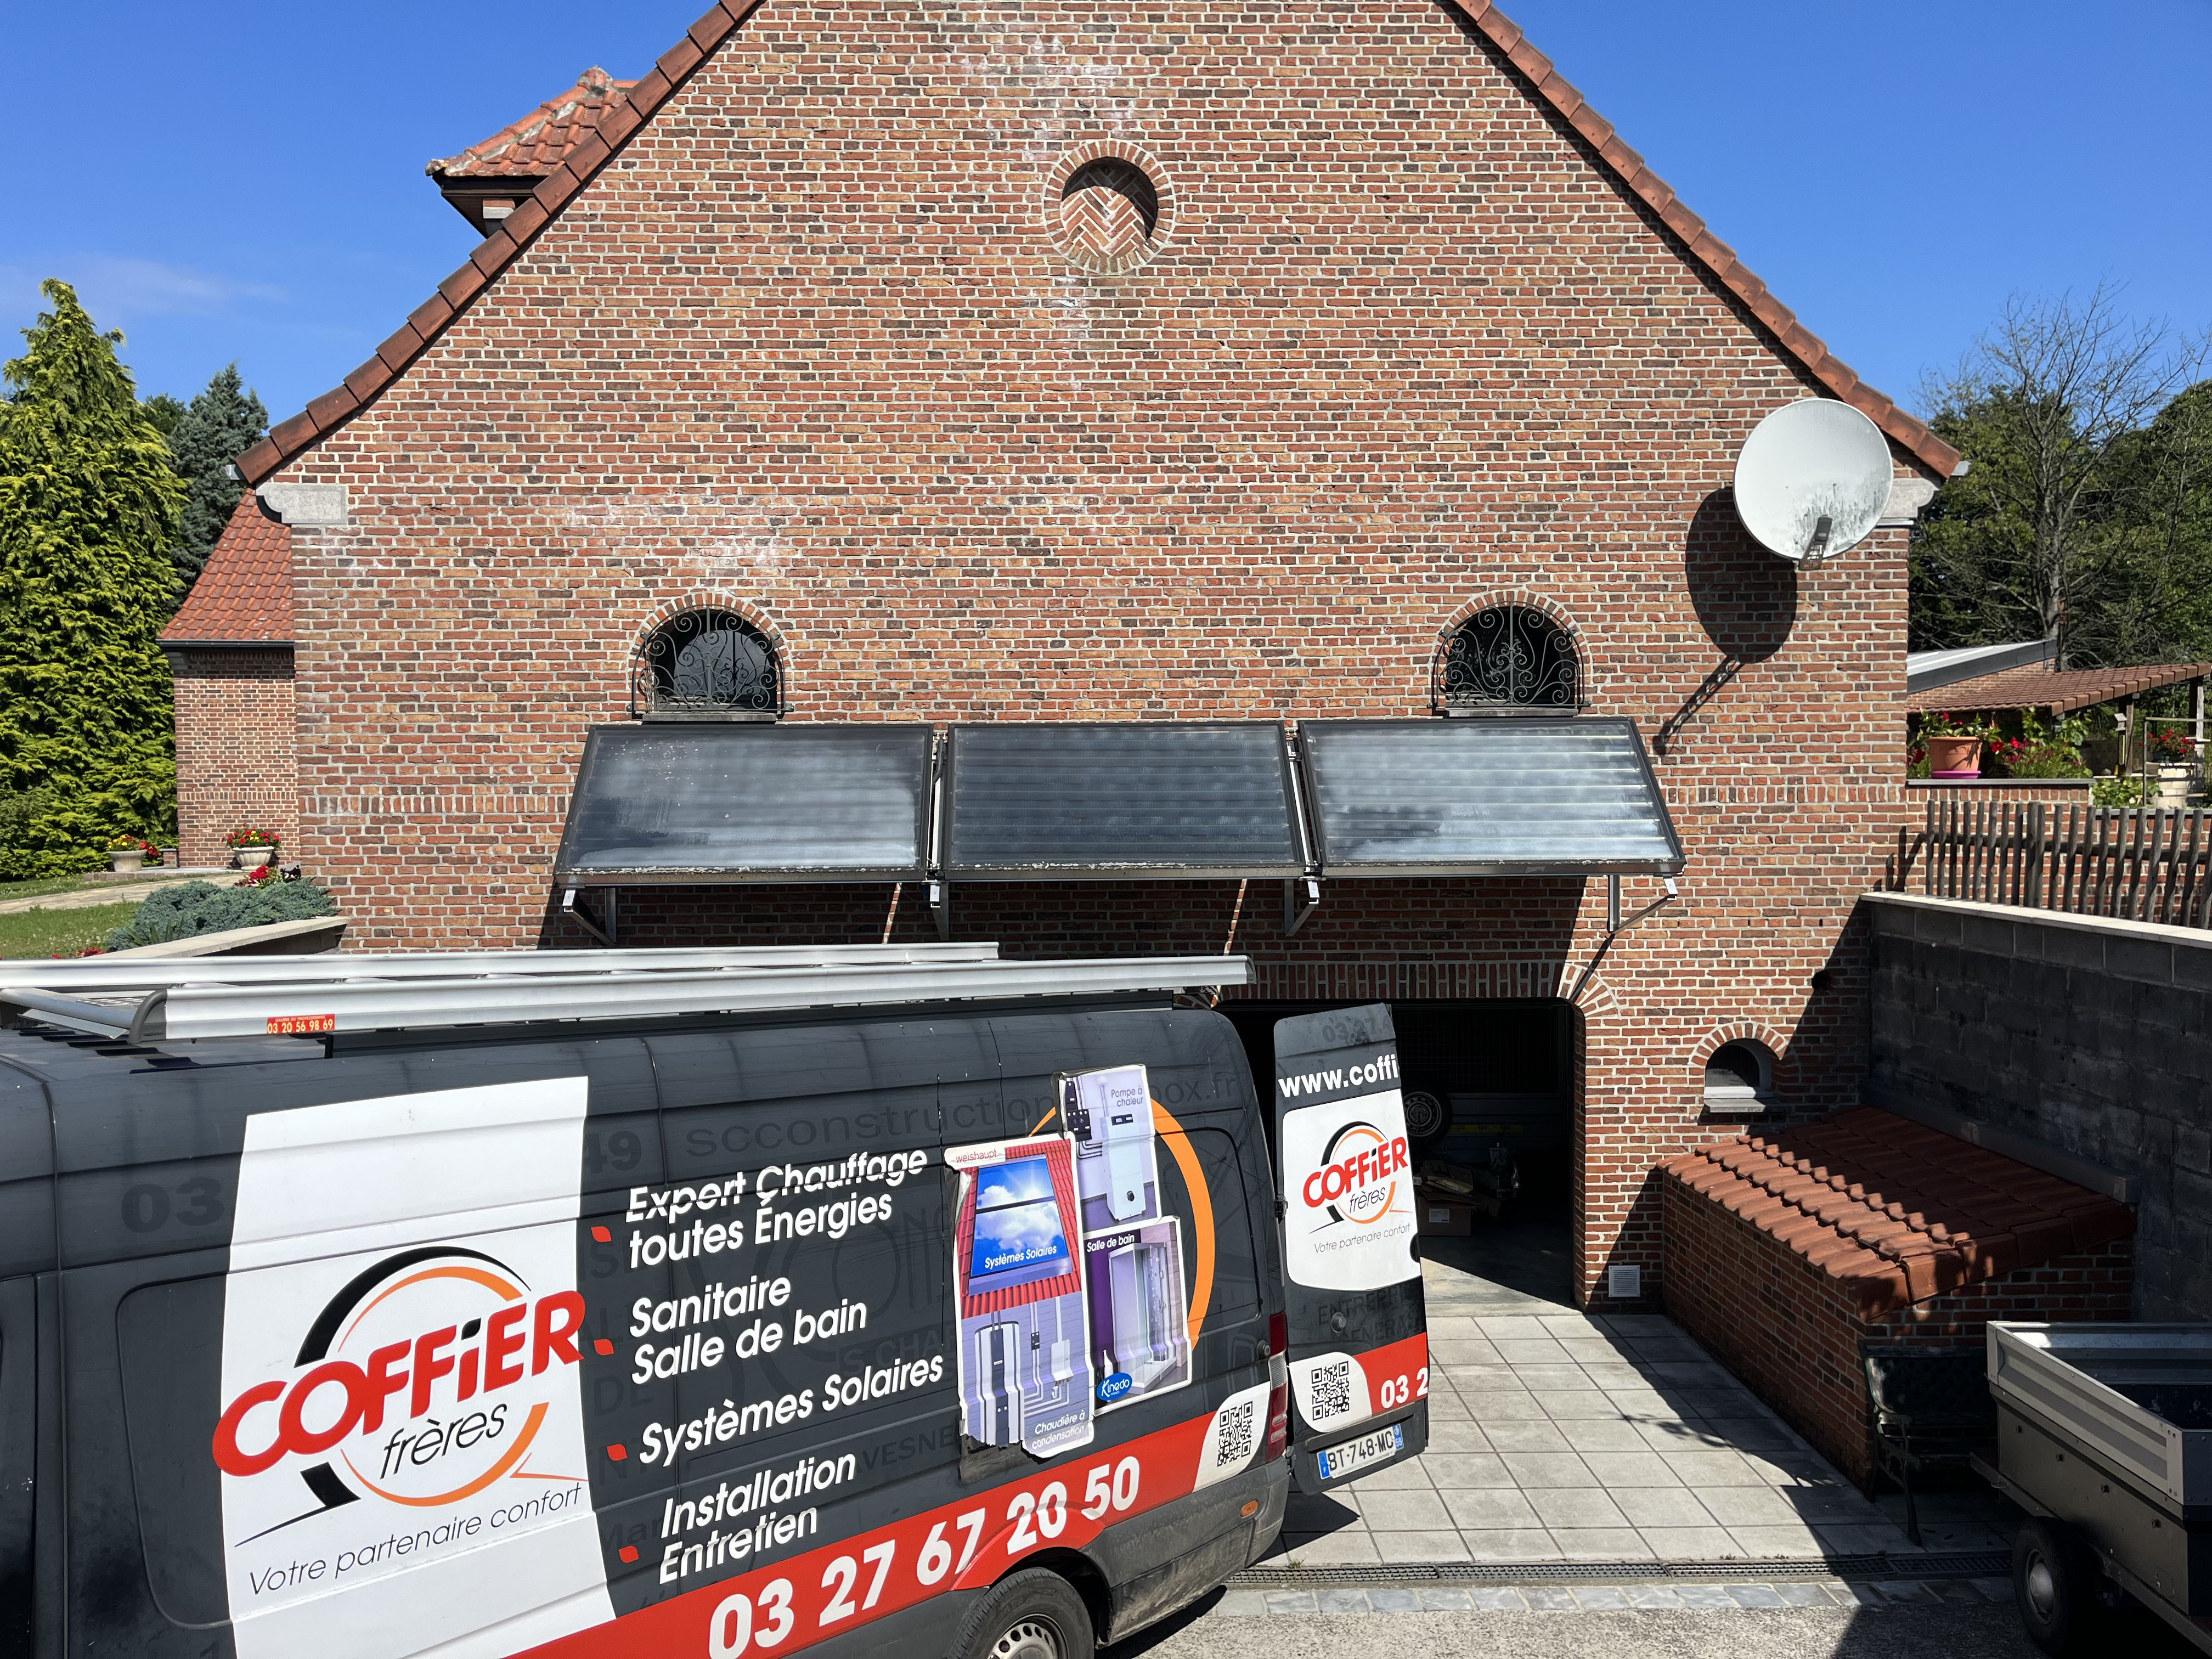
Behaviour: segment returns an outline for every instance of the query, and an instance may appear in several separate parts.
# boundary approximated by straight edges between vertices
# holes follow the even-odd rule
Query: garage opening
[[[1423,1205],[1422,1254],[1515,1291],[1571,1306],[1574,1147],[1572,1010],[1562,1000],[1408,1000],[1389,1003],[1397,1034],[1409,1131],[1415,1157],[1452,1188],[1466,1188],[1463,1203]],[[1273,1073],[1273,1027],[1279,1018],[1352,1006],[1372,1000],[1267,1001],[1231,999],[1219,1006],[1238,1030],[1255,1080],[1264,1091]]]

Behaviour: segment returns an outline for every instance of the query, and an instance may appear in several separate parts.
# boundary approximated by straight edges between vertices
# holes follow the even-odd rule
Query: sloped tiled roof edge
[[[194,585],[160,638],[165,646],[290,647],[294,641],[290,532],[283,523],[264,511],[256,495],[249,490],[241,496]]]
[[[236,465],[247,483],[257,484],[350,421],[392,384],[530,245],[541,232],[765,0],[722,0],[697,20],[632,89],[626,105],[611,112],[471,254],[368,360],[347,376],[340,386],[312,401],[305,410],[275,427],[264,440],[239,457]]]
[[[1772,334],[1832,396],[1865,413],[1890,440],[1941,479],[1950,477],[1963,457],[1917,419],[1861,380],[1796,317],[1619,135],[1492,0],[1450,0],[1455,8],[1531,84],[1539,97],[1600,155],[1626,191],[1654,214],[1697,260]]]
[[[474,252],[367,362],[237,459],[246,481],[257,484],[356,416],[395,380],[526,247],[625,143],[766,0],[723,0],[704,15],[635,87],[625,106],[611,112]],[[1796,318],[1617,134],[1491,0],[1452,0],[1455,9],[1527,80],[1540,99],[1592,148],[1623,185],[1831,395],[1863,411],[1891,440],[1939,479],[1951,477],[1962,456],[1922,422],[1865,383]]]

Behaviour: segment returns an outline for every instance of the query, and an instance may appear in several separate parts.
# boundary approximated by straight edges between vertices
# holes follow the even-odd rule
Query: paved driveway
[[[1666,1317],[1587,1316],[1549,1297],[1433,1259],[1424,1263],[1432,1356],[1430,1450],[1322,1498],[1293,1494],[1284,1534],[1267,1565],[1346,1566],[1409,1562],[1681,1561],[1912,1553],[1894,1498],[1876,1507]],[[1922,1503],[1923,1537],[1933,1551],[2009,1549],[2011,1531],[2000,1499],[1967,1493]]]

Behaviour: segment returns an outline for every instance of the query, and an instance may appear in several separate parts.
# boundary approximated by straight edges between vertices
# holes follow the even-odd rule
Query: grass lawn
[[[52,893],[81,891],[89,886],[112,885],[125,888],[137,880],[178,879],[178,872],[174,868],[157,868],[148,869],[143,875],[115,876],[105,872],[99,872],[97,881],[75,875],[0,883],[0,901],[43,896]]]
[[[136,901],[119,904],[65,909],[35,909],[0,915],[0,959],[73,955],[88,945],[103,944],[107,932],[127,922],[137,908]]]

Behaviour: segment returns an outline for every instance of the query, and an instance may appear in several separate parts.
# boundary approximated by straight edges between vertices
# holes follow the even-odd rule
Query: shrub
[[[0,791],[0,880],[10,881],[78,874],[106,868],[108,858],[98,847],[109,837],[106,827],[88,814],[64,805],[54,790],[41,788],[15,792]]]
[[[222,888],[202,880],[159,890],[144,900],[130,922],[109,933],[107,949],[118,950],[184,939],[225,930],[335,915],[336,905],[328,891],[306,881],[268,882],[252,888]]]
[[[2147,780],[2136,776],[2123,775],[2118,777],[2096,779],[2092,782],[2091,797],[2093,805],[2102,807],[2138,807],[2150,804],[2156,797],[2155,786]]]

